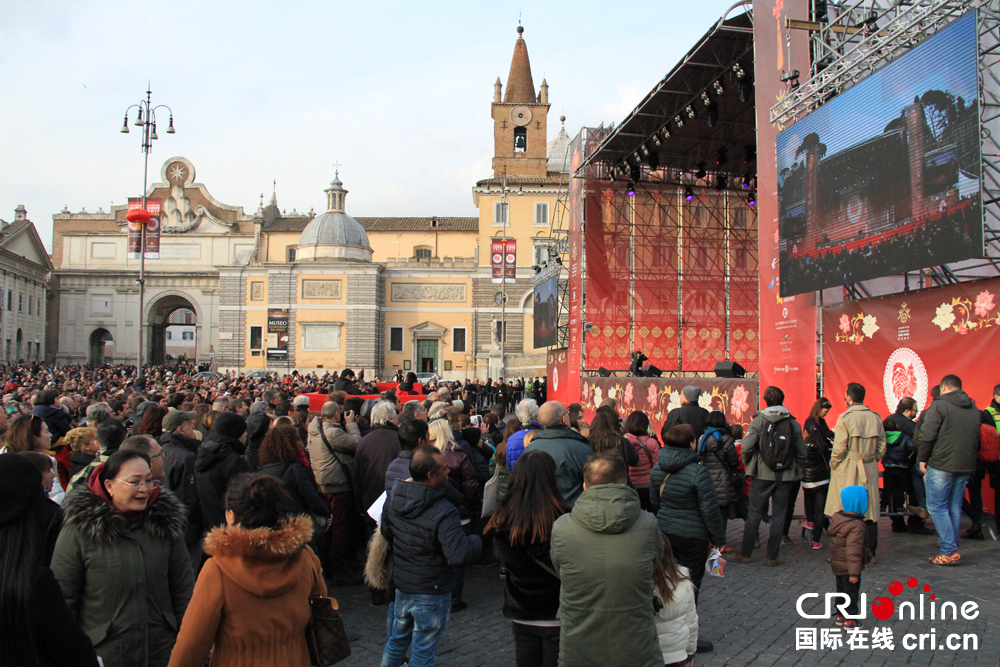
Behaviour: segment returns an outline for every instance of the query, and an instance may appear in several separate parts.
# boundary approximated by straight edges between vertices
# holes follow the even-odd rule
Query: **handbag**
[[[311,664],[317,667],[328,667],[341,661],[352,654],[340,613],[332,607],[333,599],[329,597],[317,596],[310,598],[311,612],[311,617],[306,629],[306,638],[308,646]]]
[[[497,509],[499,502],[499,482],[501,462],[497,460],[494,473],[490,480],[488,480],[484,486],[483,500],[482,505],[481,518],[485,518],[491,516]]]

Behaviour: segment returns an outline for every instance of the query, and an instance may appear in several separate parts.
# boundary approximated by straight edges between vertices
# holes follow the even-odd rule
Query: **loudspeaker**
[[[641,376],[646,377],[659,377],[662,375],[662,371],[656,367],[650,364],[643,365],[641,372]]]
[[[609,370],[602,366],[598,370],[599,375],[602,377],[609,377],[612,375],[612,371]]]
[[[739,364],[732,361],[723,361],[721,362],[717,362],[714,369],[716,377],[731,378],[742,378],[746,377],[746,370]]]

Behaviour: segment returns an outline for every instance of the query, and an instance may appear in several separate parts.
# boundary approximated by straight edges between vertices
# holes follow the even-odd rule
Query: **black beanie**
[[[42,485],[42,474],[28,458],[14,453],[0,454],[0,525],[5,525],[16,521],[34,506],[38,502],[42,501],[47,497]]]
[[[217,435],[234,439],[238,439],[242,434],[246,432],[246,422],[238,413],[227,412],[217,416],[212,425],[212,429]]]

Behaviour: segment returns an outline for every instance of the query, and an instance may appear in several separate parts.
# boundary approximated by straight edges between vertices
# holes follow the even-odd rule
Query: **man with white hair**
[[[114,417],[114,411],[108,403],[100,402],[89,406],[86,411],[86,426],[90,428],[96,428],[102,423],[108,419]]]
[[[353,487],[357,510],[364,514],[366,522],[371,521],[366,512],[384,491],[385,475],[389,465],[399,454],[401,448],[398,433],[398,416],[392,403],[385,401],[380,401],[372,408],[370,416],[372,430],[359,441],[355,454],[353,466]]]
[[[428,413],[422,402],[417,400],[412,400],[407,402],[403,405],[401,413],[399,417],[399,426],[401,427],[407,422],[414,419],[420,420],[426,422],[428,421]]]
[[[230,411],[230,401],[228,397],[221,396],[216,398],[212,405],[212,409],[224,413]]]
[[[524,399],[518,403],[515,409],[515,414],[521,424],[521,428],[508,438],[506,453],[508,470],[512,470],[517,460],[524,453],[524,439],[529,431],[541,429],[541,425],[536,420],[539,408],[535,400],[531,399]]]

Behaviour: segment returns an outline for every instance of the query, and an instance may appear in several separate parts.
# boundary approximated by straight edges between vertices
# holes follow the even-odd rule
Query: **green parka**
[[[157,499],[139,520],[129,526],[126,516],[85,486],[81,486],[68,496],[64,505],[65,523],[57,541],[51,567],[60,585],[67,603],[82,629],[89,637],[106,667],[158,667],[167,665],[176,636],[193,590],[194,578],[184,538],[185,508],[172,492],[162,488]]]
[[[589,487],[578,498],[571,513],[561,516],[553,526],[550,552],[552,564],[561,581],[558,617],[561,622],[559,666],[564,667],[662,667],[663,660],[654,619],[653,598],[653,574],[663,554],[663,541],[654,515],[641,509],[638,495],[634,489],[619,484],[606,484]]]

